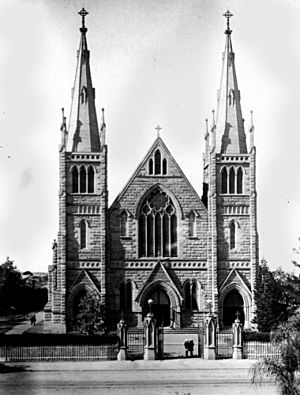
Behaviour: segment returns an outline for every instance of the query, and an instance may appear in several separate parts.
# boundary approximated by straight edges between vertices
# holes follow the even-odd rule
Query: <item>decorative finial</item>
[[[205,121],[206,125],[206,134],[210,133],[208,131],[208,120],[206,117]]]
[[[102,120],[101,130],[106,127],[104,113],[104,108],[102,108],[102,118],[101,122]]]
[[[232,31],[230,28],[230,19],[233,15],[228,9],[223,15],[227,20],[227,28],[225,32],[225,34],[226,34],[230,35]]]
[[[253,126],[253,111],[252,110],[250,111],[251,117],[251,129]]]
[[[215,110],[212,110],[212,125],[214,128],[215,124]]]
[[[85,19],[86,15],[90,14],[85,10],[84,6],[81,11],[77,14],[81,15],[82,19],[82,27],[80,29],[81,32],[86,32],[87,30],[87,28],[85,26]]]
[[[160,137],[160,130],[162,129],[158,124],[155,129],[157,130],[157,137]]]
[[[237,318],[236,317],[236,321],[239,321],[239,318],[240,314],[238,310],[235,314]]]

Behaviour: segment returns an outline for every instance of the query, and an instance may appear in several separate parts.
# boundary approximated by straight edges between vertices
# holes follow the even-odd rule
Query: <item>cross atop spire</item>
[[[81,11],[77,13],[80,15],[81,15],[82,19],[82,27],[80,29],[81,32],[86,32],[87,30],[87,28],[85,26],[85,19],[86,15],[90,14],[85,10],[84,6]]]
[[[226,34],[230,35],[232,31],[230,28],[230,19],[233,15],[228,9],[223,15],[227,20],[227,28],[225,32],[225,34]]]

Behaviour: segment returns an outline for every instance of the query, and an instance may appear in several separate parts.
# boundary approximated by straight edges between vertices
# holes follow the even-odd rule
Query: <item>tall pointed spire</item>
[[[231,35],[232,31],[230,28],[230,19],[233,15],[228,10],[224,15],[227,20],[227,28],[225,31],[226,37],[225,50],[223,54],[223,64],[220,88],[218,92],[217,126],[217,145],[217,151],[223,153],[232,154],[247,153],[247,147],[241,108],[240,97],[240,92],[238,88],[235,66],[235,58],[232,46]]]
[[[89,57],[90,54],[87,45],[86,35],[87,29],[85,25],[85,18],[88,13],[83,7],[79,14],[82,18],[82,25],[80,29],[81,35],[80,45],[77,57],[77,65],[74,86],[72,90],[72,101],[68,136],[67,151],[78,152],[96,152],[100,151],[100,141],[98,125],[95,104],[95,91],[92,85]]]

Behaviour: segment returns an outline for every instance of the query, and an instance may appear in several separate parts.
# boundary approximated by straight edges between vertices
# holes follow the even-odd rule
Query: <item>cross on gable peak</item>
[[[157,129],[157,137],[161,136],[160,135],[160,130],[162,130],[162,126],[161,128],[160,125],[157,125],[155,128],[156,131]]]

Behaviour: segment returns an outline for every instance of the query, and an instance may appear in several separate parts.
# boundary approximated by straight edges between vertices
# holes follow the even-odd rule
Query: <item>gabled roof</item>
[[[145,156],[125,186],[116,198],[114,202],[112,203],[111,207],[113,207],[116,202],[121,199],[128,189],[132,183],[135,178],[139,176],[146,176],[145,168],[146,168],[148,161],[153,154],[159,148],[162,154],[168,157],[168,163],[169,161],[168,167],[174,169],[178,176],[183,178],[190,189],[194,194],[197,198],[199,202],[203,207],[206,212],[206,209],[201,199],[193,187],[190,183],[180,167],[172,155],[164,142],[161,137],[157,137]],[[153,177],[152,175],[148,177]]]
[[[74,281],[73,282],[70,288],[72,289],[78,285],[85,284],[89,286],[92,289],[100,296],[101,296],[100,291],[97,285],[94,281],[93,279],[88,272],[84,269],[82,269],[78,274]]]
[[[248,283],[247,282],[235,268],[233,269],[232,269],[223,283],[220,288],[220,292],[225,289],[226,286],[234,284],[238,284],[247,289],[249,290],[247,291],[251,291]]]
[[[168,273],[166,269],[160,259],[159,258],[156,264],[145,282],[142,288],[139,292],[136,298],[137,303],[138,301],[139,303],[141,299],[144,292],[149,286],[153,285],[157,282],[167,284],[171,286],[181,301],[183,300],[183,296],[182,296],[180,291]]]

